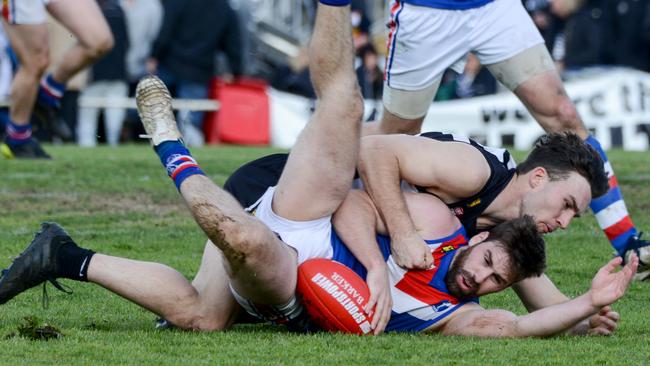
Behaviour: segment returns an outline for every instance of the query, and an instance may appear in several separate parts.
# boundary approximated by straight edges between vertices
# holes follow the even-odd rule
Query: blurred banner
[[[638,71],[625,69],[608,69],[599,73],[574,79],[564,83],[567,91],[574,101],[580,114],[588,128],[595,134],[604,148],[622,148],[626,150],[648,150],[650,137],[650,74]],[[527,150],[544,132],[517,98],[510,91],[498,94],[475,98],[433,103],[424,122],[423,131],[441,131],[470,136],[490,146],[510,145],[522,150]],[[301,130],[307,122],[313,108],[313,101],[286,93],[270,90],[271,142],[274,146],[288,148],[292,146]],[[366,118],[373,114],[377,117],[381,111],[381,101],[366,101]]]

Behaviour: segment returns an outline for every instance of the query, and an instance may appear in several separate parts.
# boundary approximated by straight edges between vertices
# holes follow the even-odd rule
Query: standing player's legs
[[[47,5],[48,12],[71,32],[76,37],[77,41],[65,54],[52,72],[53,80],[64,84],[79,71],[91,64],[112,49],[114,41],[112,34],[108,25],[96,2],[91,0],[54,0]]]
[[[2,147],[2,154],[9,158],[50,158],[32,138],[32,128],[30,121],[32,111],[37,94],[39,80],[47,68],[49,61],[49,53],[47,29],[45,24],[12,24],[5,21],[4,25],[11,44],[20,62],[20,65],[14,77],[11,88],[10,120],[6,128],[7,136]]]
[[[69,79],[77,73],[97,60],[112,49],[114,40],[108,25],[96,2],[91,0],[52,0],[46,5],[47,11],[76,37],[77,42],[65,52],[62,58],[55,66],[51,73],[43,77],[40,82],[35,117],[45,123],[54,123],[60,105],[60,101],[65,91],[65,86]]]
[[[474,21],[468,21],[468,17],[474,13],[474,9],[459,11],[437,9],[424,6],[418,6],[400,1],[392,1],[390,14],[383,96],[384,111],[380,122],[364,123],[362,135],[398,133],[419,134],[425,116],[436,94],[444,71],[450,67],[457,71],[462,70],[462,62],[470,49],[467,37]]]

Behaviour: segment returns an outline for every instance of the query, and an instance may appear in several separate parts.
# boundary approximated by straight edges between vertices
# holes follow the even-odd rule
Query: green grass
[[[650,283],[634,283],[625,297],[614,306],[622,315],[619,331],[613,337],[560,337],[552,339],[490,340],[422,335],[393,334],[375,338],[325,334],[294,335],[272,326],[237,326],[229,332],[201,333],[153,330],[153,315],[94,285],[67,281],[75,294],[68,296],[50,287],[50,306],[46,310],[41,307],[41,288],[32,289],[0,307],[0,364],[7,364],[250,364],[474,364],[515,365],[560,364],[647,364],[650,357]],[[5,267],[29,242],[42,221],[56,221],[62,224],[80,244],[103,253],[165,263],[179,270],[190,279],[196,273],[205,239],[193,221],[151,150],[144,146],[86,149],[67,146],[49,148],[55,161],[0,161],[0,234],[0,266]],[[591,215],[585,215],[567,231],[548,235],[549,275],[567,295],[575,295],[587,290],[594,272],[611,257],[612,251]],[[640,228],[650,229],[650,154],[613,151],[610,156],[634,219]],[[273,151],[261,148],[221,147],[193,149],[194,155],[211,178],[221,185],[229,173],[242,163]],[[5,336],[15,332],[26,316],[33,316],[60,329],[65,337],[45,342]],[[525,311],[512,292],[506,291],[483,298],[483,305],[490,308],[504,308],[521,314]]]

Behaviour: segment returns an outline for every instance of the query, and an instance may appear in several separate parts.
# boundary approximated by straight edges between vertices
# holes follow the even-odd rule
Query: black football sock
[[[78,246],[73,242],[67,242],[60,247],[57,254],[58,272],[58,277],[70,279],[83,282],[88,282],[87,273],[92,256],[96,253],[94,251],[82,248]]]

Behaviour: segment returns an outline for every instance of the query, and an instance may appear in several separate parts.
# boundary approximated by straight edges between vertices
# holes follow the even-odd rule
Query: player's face
[[[521,204],[521,215],[527,214],[534,217],[539,232],[544,233],[551,232],[559,228],[565,229],[573,218],[578,216],[586,210],[591,199],[591,192],[589,184],[587,180],[579,174],[572,172],[567,179],[558,180],[552,181],[547,179],[527,193]]]
[[[458,298],[467,298],[476,297],[500,291],[512,285],[510,278],[509,263],[509,257],[503,248],[492,241],[481,243],[467,248],[458,253],[448,272],[445,281],[450,294]]]

